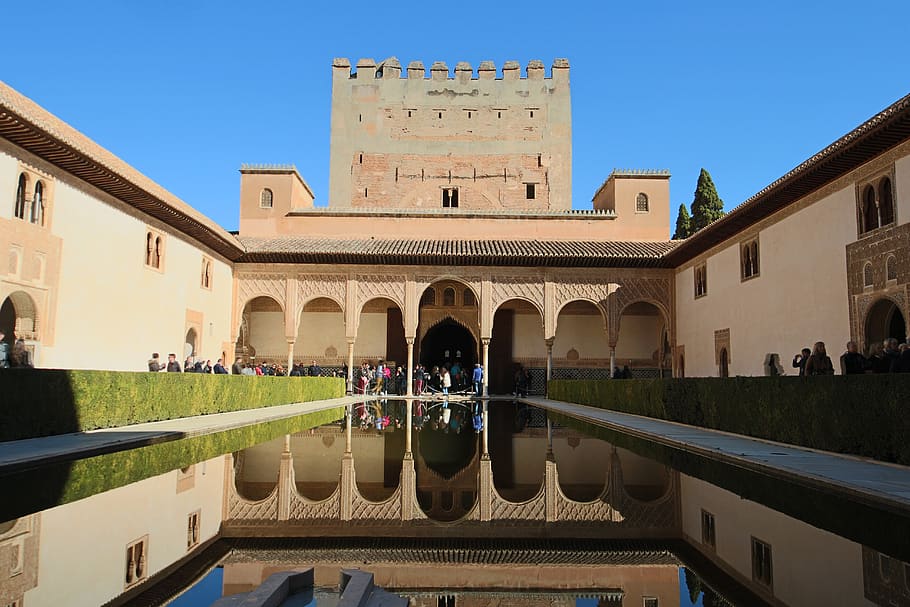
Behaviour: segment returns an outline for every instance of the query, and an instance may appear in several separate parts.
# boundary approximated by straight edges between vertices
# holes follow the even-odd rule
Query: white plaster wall
[[[249,344],[255,349],[257,362],[272,358],[276,359],[268,362],[286,362],[287,354],[287,341],[285,335],[284,313],[280,311],[251,312],[249,323]]]
[[[760,231],[760,276],[744,282],[740,280],[739,241],[728,241],[727,246],[707,259],[708,295],[694,299],[693,272],[691,267],[676,271],[677,344],[685,346],[685,372],[687,376],[717,376],[714,351],[714,330],[730,328],[730,375],[764,375],[763,363],[767,353],[779,353],[786,373],[792,373],[789,363],[795,353],[819,340],[824,341],[835,365],[849,338],[849,325],[845,246],[856,239],[854,189],[851,185]]]
[[[344,453],[345,443],[345,437],[342,431],[335,435],[316,435],[304,437],[292,437],[291,446],[294,459],[295,478],[299,482],[315,482],[338,483],[340,479],[342,458]],[[331,439],[331,444],[326,445],[327,439]]]
[[[622,316],[616,349],[617,364],[621,365],[624,359],[651,359],[655,351],[659,350],[663,321],[660,316],[639,316],[626,314]]]
[[[357,332],[357,337],[354,350],[355,354],[355,365],[361,362],[359,358],[366,358],[385,357],[387,349],[386,339],[387,327],[387,314],[383,313],[362,313]],[[345,357],[347,351],[345,343]]]
[[[0,153],[0,202],[0,218],[8,219],[12,219],[14,215],[15,200],[18,184],[18,161],[8,154]],[[5,259],[5,251],[3,259]]]
[[[212,289],[202,289],[200,282],[203,252],[166,230],[166,250],[162,272],[145,266],[146,223],[57,179],[54,186],[52,232],[64,240],[56,315],[55,345],[42,347],[38,364],[49,367],[125,370],[145,370],[151,353],[183,352],[187,308],[203,313],[200,356],[216,360],[221,354],[223,343],[229,341],[232,292],[232,272],[229,265],[214,258]],[[0,171],[7,180],[8,171]]]
[[[862,549],[860,545],[792,518],[698,479],[680,474],[683,532],[694,545],[701,545],[701,509],[711,512],[715,516],[716,556],[748,581],[752,579],[751,552],[751,536],[771,545],[773,589],[774,595],[782,604],[827,607],[831,605],[872,605],[863,596]]]
[[[564,358],[569,350],[573,348],[577,351],[580,359],[603,358],[610,358],[608,337],[604,329],[603,317],[599,315],[566,315],[559,315],[553,349],[553,355],[557,358]]]
[[[340,310],[336,312],[306,312],[302,313],[295,345],[295,358],[305,362],[314,357],[323,357],[327,349],[331,347],[335,348],[339,356],[346,360],[347,354],[347,343],[345,334],[344,319]]]
[[[201,509],[200,526],[200,543],[217,535],[221,523],[225,459],[220,456],[195,465],[195,487],[180,493],[176,493],[178,470],[45,511],[41,515],[38,586],[25,594],[24,603],[32,607],[65,605],[95,607],[123,593],[126,550],[127,545],[148,534],[148,576],[152,575],[186,555],[187,520],[190,513]]]
[[[514,325],[512,351],[515,358],[546,358],[546,347],[544,340],[543,328],[540,316],[536,314],[514,314]]]
[[[355,436],[352,441],[352,450],[356,479],[357,483],[382,483],[384,479],[384,436],[378,434],[374,431]]]

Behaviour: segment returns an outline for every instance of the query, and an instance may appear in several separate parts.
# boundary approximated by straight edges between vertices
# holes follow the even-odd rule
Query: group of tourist
[[[420,363],[413,368],[413,395],[420,396],[427,393],[440,394],[447,397],[450,393],[462,393],[472,390],[474,395],[483,396],[483,367],[476,363],[470,376],[458,362],[435,366],[429,371]],[[408,382],[407,374],[402,367],[389,364],[380,359],[375,366],[364,361],[354,375],[354,394],[391,395],[406,395]]]
[[[895,338],[887,338],[883,342],[872,346],[868,358],[859,352],[857,343],[853,340],[846,343],[846,351],[840,357],[841,374],[848,375],[875,373],[889,373],[910,372],[910,339],[905,343],[901,343]],[[830,358],[827,354],[824,342],[818,341],[812,349],[805,348],[793,358],[792,367],[799,369],[798,376],[834,375],[834,367]]]
[[[153,353],[148,362],[148,370],[152,372],[173,372],[233,375],[260,376],[336,376],[347,377],[346,365],[339,371],[324,372],[315,360],[308,366],[303,363],[295,363],[289,371],[280,364],[263,362],[258,363],[244,362],[242,357],[237,357],[230,370],[225,367],[223,359],[219,358],[213,366],[211,360],[195,359],[191,356],[187,357],[183,365],[178,362],[174,353],[169,353],[167,362],[161,362],[159,353]]]
[[[5,340],[5,335],[3,331],[0,331],[0,369],[5,368],[29,368],[33,367],[29,350],[26,348],[24,340],[20,339],[16,340],[11,347]]]

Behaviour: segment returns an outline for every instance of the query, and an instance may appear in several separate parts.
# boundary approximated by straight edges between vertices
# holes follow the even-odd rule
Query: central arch
[[[419,351],[419,361],[425,368],[430,369],[444,365],[453,370],[452,385],[454,391],[469,384],[466,378],[477,361],[477,342],[472,333],[463,325],[451,318],[445,318],[430,328],[421,339]]]

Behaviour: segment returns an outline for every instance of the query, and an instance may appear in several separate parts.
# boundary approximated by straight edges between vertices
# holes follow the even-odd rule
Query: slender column
[[[293,367],[295,339],[287,339],[288,349],[287,370],[288,376]]]
[[[555,338],[550,338],[545,341],[547,353],[546,374],[546,381],[548,382],[551,380],[552,376],[553,358],[552,354],[553,346]]]
[[[488,446],[488,401],[483,401],[482,406],[482,421],[483,425],[482,434],[482,457],[489,457]]]
[[[552,445],[553,433],[551,420],[547,416],[547,451],[552,453]]]
[[[350,454],[352,451],[352,411],[350,407],[349,407],[345,415],[345,454]]]
[[[285,435],[284,448],[281,456],[279,472],[278,495],[278,520],[289,520],[291,493],[294,487],[293,466],[293,460],[290,448],[290,435]]]
[[[615,346],[611,345],[610,350],[610,370],[611,378],[616,366],[616,358]]]
[[[346,381],[347,385],[347,392],[353,394],[354,390],[353,381],[354,355],[354,339],[348,339],[348,351],[347,355],[348,363],[348,369]]]
[[[404,402],[407,409],[406,420],[405,450],[406,457],[412,450],[412,440],[413,408],[417,401],[408,400]]]
[[[482,338],[483,362],[483,397],[488,397],[488,384],[490,371],[489,366],[489,348],[490,338]],[[484,427],[486,428],[486,422]]]
[[[407,348],[407,367],[406,371],[407,379],[407,383],[406,396],[413,396],[413,385],[414,377],[413,379],[414,359],[414,338],[406,338]],[[408,419],[409,425],[411,417],[410,410],[409,408]],[[408,442],[410,439],[410,428],[408,431]]]

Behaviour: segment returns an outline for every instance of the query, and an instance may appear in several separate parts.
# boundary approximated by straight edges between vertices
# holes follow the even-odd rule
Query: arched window
[[[421,297],[420,304],[422,306],[431,306],[435,305],[436,301],[436,293],[434,288],[428,287],[423,293]]]
[[[211,273],[212,265],[210,260],[203,258],[202,262],[201,285],[202,287],[207,289],[211,287]]]
[[[742,279],[746,279],[754,277],[759,274],[759,253],[758,240],[756,239],[743,243],[741,247],[741,263]]]
[[[19,177],[15,203],[15,209],[14,214],[16,218],[25,219],[26,198],[27,186],[27,176],[22,172]]]
[[[871,263],[866,263],[863,269],[863,283],[864,287],[868,288],[873,286],[873,269]]]
[[[636,200],[636,212],[649,212],[649,201],[648,196],[644,193],[638,193]]]
[[[888,225],[894,222],[894,214],[892,184],[890,178],[886,177],[880,181],[878,191],[880,224],[883,226]]]
[[[465,288],[463,295],[463,302],[464,306],[476,306],[476,299],[473,292],[470,288]]]
[[[863,196],[863,233],[879,227],[878,214],[875,198],[875,190],[870,184],[864,189]]]
[[[696,267],[694,272],[695,280],[695,297],[697,298],[706,295],[707,291],[706,266],[707,265],[703,264]]]
[[[266,188],[261,191],[260,198],[260,208],[273,208],[273,193],[270,189]]]
[[[31,223],[42,225],[44,224],[44,183],[38,180],[35,186],[34,195],[32,201],[30,219]]]
[[[151,266],[153,265],[154,245],[154,237],[151,232],[147,232],[146,255],[146,265]]]
[[[155,238],[155,247],[153,261],[153,267],[157,268],[161,268],[161,260],[163,253],[163,239],[159,236]]]
[[[887,258],[886,263],[886,280],[890,281],[897,279],[897,274],[896,257],[892,255]]]
[[[444,290],[443,299],[443,306],[455,306],[455,290],[450,287]]]

